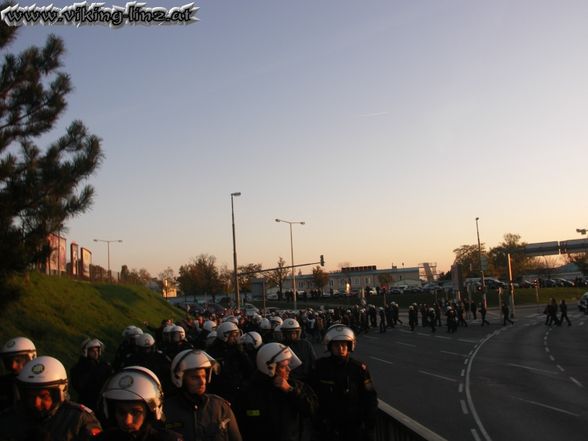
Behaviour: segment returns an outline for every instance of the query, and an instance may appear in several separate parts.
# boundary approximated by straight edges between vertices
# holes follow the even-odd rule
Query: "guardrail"
[[[378,409],[379,409],[376,427],[376,441],[448,441],[440,436],[386,403],[378,399]]]

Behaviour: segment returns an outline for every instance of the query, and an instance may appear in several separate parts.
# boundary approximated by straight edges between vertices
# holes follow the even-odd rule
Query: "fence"
[[[384,402],[379,399],[379,409],[376,430],[376,441],[448,441],[440,436]]]

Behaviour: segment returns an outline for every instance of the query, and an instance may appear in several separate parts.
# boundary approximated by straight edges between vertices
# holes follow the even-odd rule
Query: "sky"
[[[90,211],[68,221],[66,238],[92,250],[94,263],[106,267],[107,246],[92,239],[123,240],[110,246],[111,268],[146,268],[154,277],[169,266],[175,271],[202,253],[215,256],[219,265],[232,266],[231,192],[242,192],[234,201],[238,264],[258,263],[273,268],[280,256],[290,262],[289,226],[274,219],[306,222],[293,227],[295,264],[317,262],[322,253],[330,272],[343,265],[376,265],[378,269],[434,263],[439,271],[449,271],[456,247],[477,243],[475,217],[479,217],[480,240],[489,248],[499,245],[505,233],[515,233],[528,243],[582,238],[575,229],[588,227],[586,169],[588,162],[588,3],[582,0],[551,1],[391,0],[322,0],[286,2],[271,0],[197,0],[199,21],[187,26],[23,26],[9,50],[15,53],[31,45],[42,45],[50,32],[63,38],[67,50],[63,67],[74,83],[66,111],[47,138],[47,143],[59,137],[73,120],[80,119],[102,140],[105,161],[88,182],[97,192]],[[156,0],[146,6],[172,8],[186,3]],[[73,3],[54,1],[59,8]]]

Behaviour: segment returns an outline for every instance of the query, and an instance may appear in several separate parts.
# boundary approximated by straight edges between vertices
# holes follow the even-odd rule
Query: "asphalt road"
[[[418,327],[412,333],[406,325],[408,320],[403,316],[404,325],[380,334],[376,328],[359,336],[355,357],[367,363],[374,379],[379,398],[450,441],[552,440],[559,439],[570,441],[588,440],[588,317],[570,305],[568,310],[573,326],[545,327],[545,317],[536,306],[517,307],[514,325],[503,326],[497,310],[490,310],[488,316],[491,326],[480,327],[480,320],[470,322],[469,328],[460,327],[455,334],[446,333],[446,328],[439,328],[433,334],[429,328]]]

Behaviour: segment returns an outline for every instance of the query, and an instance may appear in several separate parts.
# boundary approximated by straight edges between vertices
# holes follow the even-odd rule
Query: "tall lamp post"
[[[231,198],[232,227],[233,251],[234,278],[235,301],[237,309],[240,309],[240,298],[238,278],[237,269],[237,258],[236,247],[235,228],[234,205],[233,201],[234,197],[242,196],[240,192],[235,192],[230,194]]]
[[[479,217],[475,217],[476,224],[477,238],[479,257],[480,263],[481,283],[482,287],[483,297],[484,304],[486,304],[486,293],[484,275],[483,263],[482,258],[482,254],[480,238],[478,222],[479,221]]]
[[[109,279],[112,279],[111,275],[110,264],[110,244],[113,243],[121,243],[124,241],[120,240],[111,240],[97,239],[93,239],[94,242],[103,242],[107,244],[107,251],[108,261],[107,259],[108,265],[108,273]]]
[[[295,277],[294,258],[293,248],[293,244],[292,225],[295,224],[305,225],[305,221],[290,221],[278,219],[275,219],[275,222],[280,222],[289,224],[290,233],[291,249],[291,253],[292,275],[293,299],[293,309],[296,310],[297,308],[297,293]]]

